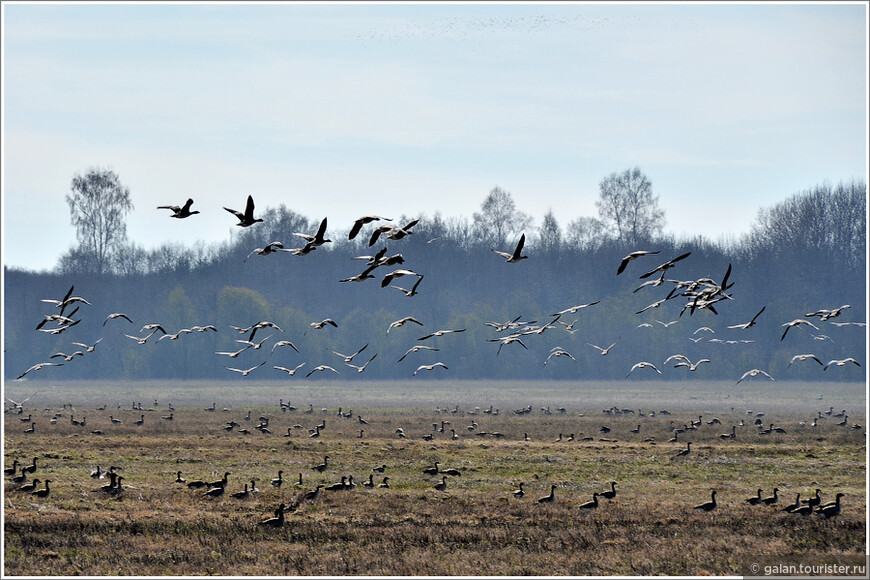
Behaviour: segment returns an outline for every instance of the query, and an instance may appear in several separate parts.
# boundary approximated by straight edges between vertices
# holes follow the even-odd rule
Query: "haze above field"
[[[303,215],[347,225],[363,214],[470,216],[496,184],[513,193],[518,208],[539,220],[551,208],[563,224],[579,216],[595,216],[599,181],[610,173],[638,165],[649,177],[667,215],[667,232],[716,238],[748,231],[757,210],[821,182],[867,178],[866,4],[684,5],[538,4],[268,5],[3,4],[3,263],[34,270],[50,269],[76,239],[65,200],[73,175],[94,166],[113,168],[131,191],[135,209],[128,221],[129,237],[149,249],[165,243],[228,240],[234,221],[220,206],[239,207],[250,193],[261,208],[283,204]],[[190,195],[204,213],[180,225],[155,206],[182,203]]]

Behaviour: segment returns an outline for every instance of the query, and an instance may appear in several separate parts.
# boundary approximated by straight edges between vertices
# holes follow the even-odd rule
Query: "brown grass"
[[[662,575],[737,574],[752,555],[793,553],[846,555],[865,554],[865,430],[839,427],[828,417],[815,429],[797,424],[830,407],[817,399],[816,388],[807,388],[804,401],[786,407],[775,402],[782,393],[770,392],[738,406],[703,387],[670,416],[605,415],[609,402],[629,399],[615,384],[580,405],[574,389],[553,387],[543,395],[511,385],[501,391],[485,385],[478,397],[463,387],[459,413],[437,412],[432,400],[449,401],[444,392],[394,393],[333,385],[313,401],[341,401],[354,408],[352,418],[339,417],[335,405],[315,405],[315,414],[280,413],[274,391],[268,404],[245,406],[242,396],[218,398],[218,412],[205,412],[213,393],[197,398],[181,385],[167,384],[118,400],[176,399],[175,421],[162,421],[166,408],[147,413],[143,427],[132,425],[140,415],[128,403],[98,411],[94,407],[108,397],[90,393],[75,403],[74,416],[87,415],[86,428],[70,425],[68,409],[54,426],[47,421],[70,397],[43,400],[33,410],[38,432],[26,436],[17,416],[5,416],[5,460],[41,458],[35,477],[53,480],[51,495],[43,501],[15,491],[6,478],[4,575]],[[781,490],[779,508],[821,487],[824,501],[843,491],[843,513],[830,520],[781,513],[776,507],[745,504],[757,488]],[[173,481],[179,469],[187,479],[216,480],[231,471],[227,492],[238,491],[254,477],[261,492],[245,500],[208,498]],[[863,425],[863,401],[852,399],[856,386],[827,387],[825,399]],[[93,490],[107,482],[87,475],[96,465],[121,467],[126,491],[114,498]],[[298,503],[299,495],[319,483],[334,483],[343,475],[354,475],[356,489],[323,493],[315,503]],[[438,479],[421,472],[435,461],[461,471],[442,493],[432,488]],[[682,425],[700,415],[722,421],[680,435],[680,443],[668,443],[671,424]],[[784,427],[789,433],[759,436],[746,409],[767,409],[764,421]],[[589,511],[576,507],[617,480],[617,498]],[[391,489],[364,489],[361,484],[378,465],[386,463]],[[256,526],[282,502],[291,506],[281,530]],[[646,392],[633,393],[630,406],[660,410],[667,405]],[[709,514],[691,508],[708,499],[711,487],[717,489],[720,507]],[[221,425],[232,418],[252,431],[251,436],[221,430]],[[259,415],[269,416],[272,436],[252,430]],[[718,438],[742,418],[746,423],[733,442]],[[593,435],[593,442],[555,442],[559,435]],[[307,430],[325,418],[327,426],[319,439],[309,439]],[[557,485],[555,504],[538,504],[552,483]],[[443,420],[451,423],[431,441],[421,439]],[[310,468],[329,454],[330,466],[323,475]],[[516,415],[511,410],[542,400],[529,415]],[[267,483],[283,469],[285,482],[280,489]],[[523,481],[527,496],[520,501],[510,494]],[[691,440],[693,453],[681,459],[674,456]],[[496,416],[482,412],[494,403],[502,407]],[[124,422],[119,427],[108,422],[110,413]],[[597,432],[603,424],[613,429],[607,436]],[[461,439],[450,441],[449,428],[454,428]],[[402,440],[394,433],[400,426],[408,436]],[[502,432],[502,439],[476,434]],[[267,396],[254,389],[250,399]],[[254,421],[242,420],[250,408]],[[555,410],[565,400],[566,413]]]

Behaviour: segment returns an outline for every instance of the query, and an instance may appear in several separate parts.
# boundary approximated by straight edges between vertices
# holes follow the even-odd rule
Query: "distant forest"
[[[563,228],[550,213],[538,229],[508,202],[509,216],[484,206],[474,219],[434,216],[398,216],[365,224],[353,241],[347,238],[352,224],[327,223],[328,242],[301,256],[289,252],[251,253],[277,240],[288,250],[306,243],[296,232],[315,234],[323,216],[304,217],[285,207],[256,209],[262,220],[219,245],[168,244],[151,252],[129,242],[101,274],[77,269],[75,248],[62,258],[53,272],[41,273],[5,268],[4,340],[5,380],[13,380],[37,362],[64,363],[29,373],[24,380],[36,382],[72,379],[189,379],[302,381],[333,380],[496,379],[623,380],[636,362],[648,361],[659,369],[635,368],[628,380],[737,381],[748,370],[761,369],[778,381],[860,381],[865,375],[866,323],[866,183],[854,182],[815,186],[761,211],[749,234],[733,240],[715,242],[702,237],[679,239],[661,234],[660,226],[631,231],[605,220],[580,219]],[[87,300],[64,309],[80,322],[56,334],[36,330],[37,325],[60,309],[42,299],[61,299],[74,284],[74,294]],[[691,282],[705,279],[721,285],[730,267],[725,295],[710,308],[692,308]],[[366,261],[353,259],[385,249],[384,257],[401,254],[403,262],[370,270],[371,280],[339,282],[366,271]],[[151,323],[159,323],[170,335],[197,325],[217,328],[163,339],[160,330],[142,344],[127,336],[145,337]],[[401,239],[386,239],[388,231],[369,247],[373,229],[384,225],[403,226],[418,220]],[[264,320],[277,325],[258,329],[249,348],[233,358],[215,352],[236,352],[251,333],[235,331]],[[862,364],[824,367],[811,359],[791,362],[797,354],[813,354],[824,363],[853,356]],[[524,233],[526,259],[511,264],[491,249],[511,253]],[[412,297],[392,285],[410,290],[419,277],[410,273],[381,284],[387,274],[401,268],[423,276]],[[710,359],[693,370],[664,360],[677,353],[693,361]],[[633,260],[617,275],[622,259],[634,250],[658,251]],[[350,355],[366,346],[351,362],[359,366],[377,355],[361,373],[334,352]],[[673,267],[641,279],[641,275],[687,252]],[[392,322],[410,316],[421,322],[390,328]],[[423,336],[444,329],[465,331],[419,340]],[[224,367],[247,369],[264,363],[245,377]],[[310,324],[328,318],[338,324],[317,329]],[[811,315],[844,306],[837,316]],[[292,368],[305,363],[293,376],[272,366]],[[526,324],[503,330],[494,326],[514,321]],[[418,366],[438,362],[447,366],[418,371]],[[740,383],[757,389],[760,375]],[[68,361],[51,355],[84,352]],[[765,308],[749,328],[727,328],[750,321]],[[557,316],[557,312],[594,302],[598,303]],[[325,370],[306,374],[324,363],[340,373]],[[604,348],[616,343],[606,356],[589,344]],[[521,331],[516,340],[492,341]],[[813,324],[785,325],[800,318]],[[283,339],[298,347],[274,346]],[[434,347],[406,354],[414,346]],[[73,344],[94,345],[93,352]],[[481,228],[493,216],[498,223]],[[561,348],[567,355],[549,357]],[[57,328],[52,320],[41,328]]]

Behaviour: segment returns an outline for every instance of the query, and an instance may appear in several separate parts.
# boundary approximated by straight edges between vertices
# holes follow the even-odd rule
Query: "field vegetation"
[[[18,402],[38,390],[20,414],[4,414],[4,463],[38,464],[26,481],[51,479],[51,492],[45,499],[18,491],[7,475],[4,487],[4,575],[667,575],[743,575],[752,559],[767,555],[849,556],[866,554],[866,482],[865,385],[861,383],[670,383],[659,381],[581,383],[567,382],[359,382],[311,383],[290,389],[273,383],[143,382],[10,385],[7,395]],[[843,492],[842,513],[829,519],[781,512],[798,494],[808,499],[818,487],[824,503]],[[229,471],[226,493],[214,498],[175,481],[178,470],[186,480],[216,481]],[[124,491],[114,496],[97,490],[109,480],[88,477],[97,466],[118,468]],[[303,493],[338,481],[352,475],[355,489],[322,492],[313,502],[302,498]],[[616,496],[591,510],[578,507],[610,487],[616,481]],[[753,506],[744,501],[760,488],[766,498],[778,487],[778,504]],[[259,526],[282,503],[286,505],[284,527]],[[692,509],[709,498],[715,488],[719,507],[709,512]],[[462,475],[426,475],[423,470],[437,463]],[[254,479],[259,491],[239,500],[231,496]],[[786,430],[760,435],[754,420]],[[261,416],[268,418],[268,434],[255,429]],[[281,470],[284,481],[279,488],[269,483]],[[556,485],[553,503],[539,502]],[[668,440],[694,420],[701,424]],[[330,457],[323,473],[311,468]],[[846,425],[833,416],[845,409]],[[523,483],[525,498],[512,494]],[[240,424],[231,430],[222,429],[230,420]],[[735,426],[736,438],[721,438]],[[297,410],[281,410],[279,399]],[[308,436],[321,423],[320,437]],[[676,455],[692,443],[689,455]],[[363,487],[371,474],[375,487]],[[446,477],[446,490],[434,489]],[[388,476],[390,488],[377,487]],[[23,433],[35,421],[33,434]]]

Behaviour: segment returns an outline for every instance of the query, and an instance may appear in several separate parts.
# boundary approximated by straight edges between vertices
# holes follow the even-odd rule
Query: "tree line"
[[[410,235],[369,245],[371,231],[384,221],[367,224],[353,241],[341,228],[329,227],[330,242],[303,256],[280,251],[261,256],[251,251],[278,240],[288,249],[298,241],[293,232],[314,232],[320,223],[283,206],[262,210],[262,222],[219,244],[167,244],[150,252],[127,240],[117,223],[109,234],[79,232],[78,245],[65,254],[51,273],[5,269],[6,377],[13,378],[36,362],[54,360],[65,364],[28,375],[28,379],[272,379],[276,380],[413,379],[417,366],[442,361],[448,368],[419,372],[425,378],[622,380],[638,360],[654,363],[663,373],[633,371],[631,380],[736,380],[747,370],[760,367],[778,380],[861,380],[863,368],[837,367],[823,371],[813,363],[790,363],[793,355],[812,352],[825,361],[853,356],[864,365],[865,327],[849,323],[866,321],[866,184],[858,181],[814,186],[768,208],[761,209],[750,233],[738,240],[714,242],[701,237],[680,240],[663,234],[665,216],[644,173],[635,168],[602,179],[597,217],[577,218],[563,228],[550,211],[537,229],[502,187],[492,189],[472,217],[402,216],[392,223],[401,226],[416,221]],[[55,335],[34,328],[54,307],[40,299],[61,298],[71,285],[91,305],[79,304],[77,325]],[[691,297],[675,283],[707,279],[720,283],[730,269],[728,296],[711,310],[690,308]],[[86,204],[75,197],[99,190],[81,185],[88,175],[74,181],[69,199],[74,226],[85,229],[112,222],[112,217],[75,215]],[[386,246],[386,255],[402,254],[403,263],[370,271],[374,278],[359,282],[338,282],[365,271],[365,261],[352,258],[374,254]],[[160,331],[142,345],[126,335],[143,337],[142,326],[158,322],[169,335],[196,325],[214,325],[216,329],[161,339]],[[118,177],[94,170],[120,201],[115,222],[133,207]],[[266,341],[233,357],[214,353],[239,351],[250,334],[233,330],[267,320],[281,328],[259,328],[250,342]],[[491,249],[511,251],[521,233],[526,233],[525,260],[509,265]],[[663,362],[676,353],[711,361],[693,372]],[[396,268],[422,275],[416,294],[409,297],[393,285],[410,289],[418,277],[409,273],[382,287],[383,276]],[[685,252],[691,254],[664,272],[641,281],[639,275]],[[335,353],[350,354],[366,345],[353,364],[378,356],[360,374]],[[102,338],[93,351],[66,362],[51,355],[82,350],[71,343],[91,344]],[[659,252],[633,260],[620,276],[615,271],[627,253],[640,249]],[[848,304],[838,317],[823,321],[807,314]],[[794,329],[782,340],[783,324],[802,317],[814,324]],[[753,317],[763,307],[764,312],[750,329],[728,329]],[[320,364],[329,364],[339,373],[304,375]],[[421,341],[422,336],[444,328],[464,331]],[[527,324],[500,332],[492,324],[516,320]],[[331,317],[338,326],[315,329],[309,324]],[[493,340],[525,330],[520,340],[503,344]],[[389,324],[409,315],[420,321],[393,328]],[[262,364],[246,378],[224,367],[245,369]],[[306,363],[292,378],[272,366],[291,368]],[[592,346],[615,344],[606,357]],[[557,317],[562,309],[596,303]],[[439,350],[422,349],[397,360],[415,345]],[[106,316],[121,311],[134,322]],[[287,339],[299,350],[273,345]],[[548,358],[558,348],[572,355]]]

